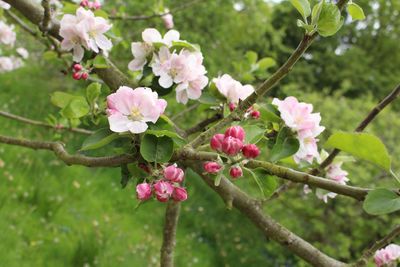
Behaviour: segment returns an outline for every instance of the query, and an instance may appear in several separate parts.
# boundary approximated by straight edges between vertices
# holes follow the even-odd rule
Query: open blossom
[[[376,252],[374,256],[374,260],[377,267],[379,267],[393,263],[399,259],[400,257],[400,246],[395,244],[390,244],[384,248],[377,251]]]
[[[277,106],[281,117],[285,123],[291,130],[295,132],[300,143],[299,151],[295,154],[294,158],[297,163],[301,161],[306,161],[311,164],[315,157],[318,160],[319,156],[317,145],[318,139],[315,138],[326,128],[320,125],[321,117],[319,113],[312,113],[314,107],[310,104],[300,102],[294,97],[288,97],[282,100],[275,98],[272,103]]]
[[[112,26],[103,18],[95,16],[91,10],[85,10],[82,6],[76,10],[76,15],[72,15],[68,14],[64,15],[60,22],[60,34],[63,38],[61,45],[62,49],[69,51],[69,50],[73,50],[73,57],[74,61],[79,62],[82,60],[84,53],[84,49],[90,49],[97,53],[101,50],[106,53],[112,48],[112,42],[104,35]]]
[[[149,88],[141,87],[134,89],[124,86],[122,86],[114,93],[107,97],[107,106],[108,120],[110,125],[110,129],[115,132],[125,132],[129,131],[136,134],[144,132],[148,127],[147,122],[155,123],[164,111],[168,103],[163,99],[158,99],[158,94]]]
[[[152,28],[148,28],[142,32],[142,36],[143,42],[135,42],[131,43],[131,49],[134,59],[129,63],[128,68],[132,71],[138,71],[143,69],[144,65],[148,62],[147,59],[154,52],[154,48],[153,43],[161,43],[169,47],[171,46],[174,41],[179,41],[180,35],[178,31],[172,30],[168,31],[163,38],[160,33],[157,29]]]
[[[212,79],[218,90],[222,95],[226,97],[229,103],[238,104],[239,100],[244,100],[254,92],[254,90],[253,86],[249,85],[243,85],[238,81],[234,80],[230,75],[226,74],[225,74],[220,77]]]
[[[10,9],[11,6],[7,3],[3,1],[0,0],[0,8],[6,9]]]
[[[200,98],[203,89],[208,83],[208,79],[205,75],[207,72],[203,64],[203,57],[201,53],[197,51],[195,52],[191,52],[185,49],[181,50],[179,54],[170,52],[168,47],[160,47],[159,53],[153,59],[151,66],[154,74],[159,77],[159,83],[162,88],[170,88],[174,83],[179,85],[176,88],[176,96],[177,102],[186,104],[189,98],[194,100]]]
[[[12,46],[14,45],[16,39],[16,35],[14,31],[14,26],[12,25],[10,26],[0,20],[0,43],[5,45]]]
[[[157,200],[161,202],[165,202],[169,200],[169,199],[172,195],[174,190],[174,187],[168,182],[159,180],[154,184],[154,188]]]

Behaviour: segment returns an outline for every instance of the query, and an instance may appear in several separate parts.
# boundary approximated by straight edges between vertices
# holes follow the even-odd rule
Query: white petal
[[[112,46],[112,42],[107,38],[103,35],[97,35],[95,41],[96,39],[96,44],[103,50],[111,50]]]
[[[178,31],[174,30],[170,30],[164,35],[164,39],[163,40],[166,45],[171,46],[173,41],[179,41],[180,37],[180,33]]]
[[[161,42],[162,41],[162,37],[158,30],[157,30],[153,28],[148,28],[143,31],[142,36],[143,40],[147,43]]]
[[[84,53],[84,49],[79,45],[75,45],[73,49],[74,49],[73,54],[73,59],[75,62],[79,62],[83,59]]]
[[[129,70],[134,71],[142,70],[144,66],[147,62],[145,58],[136,58],[130,62],[128,66]]]
[[[173,82],[173,80],[171,76],[167,75],[162,75],[161,77],[160,75],[159,81],[159,85],[164,88],[170,88],[172,86]]]
[[[146,123],[141,121],[131,121],[128,125],[128,127],[130,132],[135,134],[142,133],[146,131],[148,127]]]
[[[110,126],[111,131],[120,133],[129,131],[128,124],[132,123],[131,122],[128,118],[128,117],[123,115],[120,113],[116,113],[108,117],[108,119]]]

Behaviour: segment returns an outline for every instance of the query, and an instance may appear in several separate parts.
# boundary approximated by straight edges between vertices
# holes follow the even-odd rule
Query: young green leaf
[[[80,96],[80,97],[77,96],[72,99],[68,104],[68,105],[64,107],[61,111],[61,115],[66,118],[69,119],[75,119],[80,118],[88,114],[90,109],[89,108],[88,104],[85,98]]]
[[[257,63],[259,69],[264,71],[265,70],[276,65],[276,61],[272,58],[270,57],[267,57],[260,59]]]
[[[306,19],[306,18],[310,16],[311,12],[311,9],[310,4],[308,0],[290,0],[291,4],[295,7],[304,19],[305,21]]]
[[[354,3],[349,3],[347,6],[347,10],[350,15],[351,16],[353,20],[363,20],[365,19],[365,15],[363,9],[358,5]]]
[[[51,100],[52,104],[60,108],[64,108],[65,107],[70,103],[72,99],[76,97],[74,95],[63,92],[57,91],[58,92],[54,92],[51,96]]]
[[[260,180],[256,173],[251,170],[247,168],[244,168],[244,171],[250,174],[253,179],[259,188],[262,196],[264,197],[265,195],[263,185]]]
[[[247,51],[245,55],[246,58],[249,63],[252,64],[256,63],[258,56],[256,52],[252,51]]]
[[[101,85],[102,84],[94,82],[96,83],[91,83],[86,89],[86,97],[88,101],[88,102],[92,104],[92,103],[96,102],[101,92]]]
[[[173,145],[174,147],[173,140],[169,137],[165,136],[159,137],[149,134],[145,134],[142,139],[140,148],[140,152],[142,156],[146,161],[150,162],[154,162],[161,163],[168,162],[171,157],[173,153]]]
[[[343,16],[342,18],[340,11],[336,5],[332,3],[320,3],[313,8],[313,12],[314,22],[316,25],[318,33],[322,36],[325,37],[334,35],[342,26],[344,22]],[[319,17],[318,15],[319,12]]]
[[[400,196],[394,192],[388,189],[380,188],[381,189],[376,189],[369,192],[363,204],[363,207],[366,212],[372,215],[380,215],[389,213],[394,212],[400,209]]]
[[[101,69],[107,68],[109,67],[107,62],[105,58],[103,56],[99,55],[98,55],[94,58],[93,63],[94,68]]]
[[[97,149],[102,147],[110,143],[120,137],[122,137],[117,133],[115,133],[109,130],[109,128],[103,128],[98,130],[87,138],[85,140],[82,145],[81,151],[84,151]]]
[[[354,133],[338,132],[329,137],[329,138],[325,144],[326,147],[332,148],[336,148],[349,153],[356,157],[373,163],[377,165],[390,173],[391,167],[391,160],[387,150],[385,146],[379,138],[371,134],[365,133]]]
[[[260,127],[256,125],[246,125],[242,127],[244,129],[246,133],[245,142],[248,143],[255,144],[262,139],[263,136],[265,132],[265,129],[263,129]]]
[[[300,145],[299,146],[299,141],[294,137],[289,128],[285,127],[281,129],[281,130],[278,134],[275,145],[273,147],[270,153],[270,159],[273,163],[279,160],[290,156],[295,154],[299,149]]]

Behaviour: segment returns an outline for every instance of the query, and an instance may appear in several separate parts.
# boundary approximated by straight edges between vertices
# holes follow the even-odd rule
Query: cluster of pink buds
[[[245,116],[246,118],[251,117],[254,119],[259,119],[261,115],[260,111],[256,110],[252,105],[246,112]],[[229,110],[232,112],[236,109],[237,105],[231,102],[228,106],[229,106]]]
[[[163,172],[163,178],[152,183],[147,183],[145,182],[137,185],[136,188],[137,198],[142,201],[148,200],[152,197],[153,193],[158,201],[163,202],[167,202],[171,198],[175,201],[179,202],[187,200],[187,192],[185,188],[181,187],[181,183],[183,182],[184,178],[184,171],[175,164],[173,164],[165,168]]]
[[[74,64],[73,69],[73,73],[72,75],[73,79],[77,80],[84,79],[82,80],[87,80],[89,76],[89,74],[88,70],[85,69],[82,65],[77,63],[78,64]]]
[[[101,3],[98,1],[97,0],[93,1],[86,0],[82,0],[80,4],[81,7],[83,7],[91,9],[96,10],[101,8]]]
[[[239,126],[232,126],[227,129],[224,134],[215,134],[211,139],[210,143],[210,147],[214,150],[221,152],[231,157],[235,157],[241,152],[245,158],[256,158],[260,153],[259,148],[254,144],[244,144],[245,136],[245,132],[243,128]],[[205,162],[203,166],[204,170],[208,173],[215,174],[219,172],[222,168],[220,164],[216,162]],[[230,168],[230,176],[233,178],[238,178],[244,175],[240,166],[235,165]]]

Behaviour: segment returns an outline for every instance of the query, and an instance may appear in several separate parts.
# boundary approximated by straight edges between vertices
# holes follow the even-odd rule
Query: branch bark
[[[160,267],[174,267],[174,250],[176,243],[176,234],[179,217],[181,204],[181,202],[169,201],[166,209],[163,236],[163,243],[161,249],[161,258]]]

